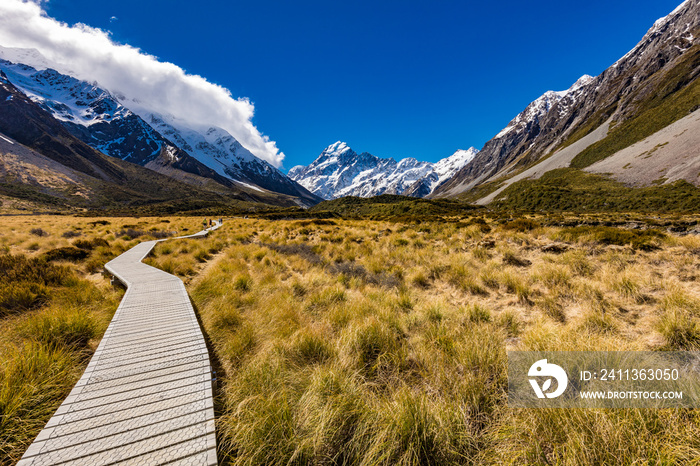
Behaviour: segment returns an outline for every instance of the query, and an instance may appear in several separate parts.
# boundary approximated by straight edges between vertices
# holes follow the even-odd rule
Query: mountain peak
[[[577,90],[591,83],[595,78],[587,74],[585,74],[579,78],[567,91],[567,93],[569,93]]]
[[[315,194],[327,199],[349,196],[369,197],[384,194],[400,194],[414,196],[424,196],[431,193],[437,185],[450,177],[471,160],[478,151],[473,148],[466,150],[459,150],[450,156],[435,163],[420,161],[412,157],[403,158],[397,161],[392,158],[379,158],[367,152],[357,154],[342,141],[338,141],[323,150],[319,157],[307,166],[296,166],[289,170],[288,175]]]
[[[328,155],[339,155],[351,150],[347,143],[341,141],[337,141],[326,148],[323,152]]]
[[[672,12],[665,16],[660,18],[656,21],[655,21],[653,25],[647,33],[648,34],[652,34],[656,32],[672,19],[672,17],[681,11],[691,0],[684,0],[681,4],[676,7]]]

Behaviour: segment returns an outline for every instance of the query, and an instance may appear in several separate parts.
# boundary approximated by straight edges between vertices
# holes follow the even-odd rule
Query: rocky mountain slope
[[[584,168],[652,135],[672,123],[686,116],[700,104],[697,78],[700,73],[700,0],[686,0],[669,15],[655,22],[636,47],[597,77],[584,76],[565,92],[548,92],[533,102],[482,148],[476,157],[447,182],[438,187],[433,196],[452,196],[464,194],[478,187],[480,194],[491,194],[491,198],[482,197],[482,203],[494,200],[497,188],[502,190],[514,181],[540,176],[550,169],[563,167]]]
[[[253,189],[265,189],[270,191],[299,197],[300,205],[308,206],[317,203],[320,199],[296,182],[268,163],[257,158],[226,131],[220,128],[214,127],[198,130],[189,127],[183,122],[172,116],[165,116],[150,112],[141,113],[149,125],[182,150],[190,154],[199,161],[220,175],[236,182],[238,186]]]
[[[99,87],[97,83],[89,83],[55,71],[49,62],[36,51],[0,47],[0,68],[17,87],[54,116],[74,135],[94,148],[108,155],[141,165],[183,181],[200,185],[203,177],[214,182],[207,184],[262,192],[264,190],[299,197],[299,205],[313,205],[318,199],[271,165],[255,157],[227,132],[218,128],[196,130],[180,124],[175,116],[165,117],[143,109],[134,112],[122,105],[118,97]]]
[[[255,203],[271,203],[290,206],[296,205],[295,197],[259,192],[250,193],[238,188],[213,189],[203,180],[200,187],[193,183],[187,184],[139,165],[108,156],[91,147],[73,135],[64,125],[41,106],[14,86],[4,73],[0,72],[0,194],[11,198],[27,200],[38,204],[55,206],[60,209],[71,208],[113,209],[128,208],[133,211],[158,205],[152,212],[169,212]],[[191,181],[197,178],[214,182],[190,173]]]
[[[346,143],[338,141],[325,149],[314,162],[307,166],[296,166],[289,170],[288,176],[317,195],[326,199],[334,199],[347,196],[369,197],[384,194],[398,194],[419,197],[427,196],[441,183],[448,179],[475,156],[477,149],[460,150],[436,163],[422,162],[412,158],[406,158],[397,162],[392,158],[380,158],[365,152],[357,155]]]

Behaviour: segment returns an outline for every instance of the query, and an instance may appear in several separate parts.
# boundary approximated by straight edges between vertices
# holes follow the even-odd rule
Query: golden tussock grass
[[[184,278],[210,343],[219,381],[216,400],[219,459],[224,464],[412,465],[447,464],[690,464],[700,456],[700,416],[692,410],[518,410],[507,407],[506,350],[643,350],[696,349],[700,348],[700,242],[697,237],[591,228],[552,227],[532,218],[504,224],[482,219],[457,223],[402,224],[364,220],[280,221],[232,218],[207,239],[160,242],[146,262]],[[104,219],[110,224],[90,224],[97,219],[46,217],[43,222],[19,217],[0,228],[0,249],[35,259],[50,250],[75,246],[75,241],[102,238],[109,244],[94,246],[84,260],[55,260],[72,274],[66,285],[47,285],[47,298],[31,309],[8,314],[2,322],[1,355],[9,362],[2,374],[4,405],[15,414],[2,419],[2,452],[17,458],[76,380],[121,297],[95,274],[106,260],[142,240],[170,231],[185,234],[200,230],[201,218]],[[49,235],[30,234],[31,228],[43,228]]]
[[[685,463],[698,458],[700,420],[693,410],[517,410],[506,407],[506,350],[635,350],[696,349],[700,341],[700,288],[692,273],[700,264],[700,256],[687,254],[699,247],[696,239],[653,235],[638,238],[608,230],[584,230],[563,234],[558,227],[543,227],[535,223],[509,228],[426,223],[414,226],[377,221],[339,220],[317,226],[312,222],[233,219],[218,233],[228,238],[221,254],[189,286],[222,370],[217,400],[220,457],[226,464],[404,464],[590,464]],[[541,251],[553,238],[569,248],[557,254]],[[630,238],[637,242],[629,246],[606,243]]]

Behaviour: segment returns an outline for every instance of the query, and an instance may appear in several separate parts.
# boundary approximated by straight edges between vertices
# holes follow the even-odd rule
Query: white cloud
[[[117,44],[111,40],[109,33],[80,23],[70,26],[47,16],[39,4],[17,0],[0,0],[0,45],[8,47],[35,48],[50,61],[57,65],[59,71],[91,82],[95,81],[114,94],[121,94],[134,102],[125,104],[130,108],[139,105],[161,114],[176,116],[195,128],[217,126],[226,130],[255,155],[277,167],[281,167],[284,155],[268,137],[261,134],[251,121],[254,113],[254,105],[246,98],[233,98],[229,90],[223,87],[209,82],[201,76],[187,74],[183,69],[171,63],[164,62],[131,46]]]

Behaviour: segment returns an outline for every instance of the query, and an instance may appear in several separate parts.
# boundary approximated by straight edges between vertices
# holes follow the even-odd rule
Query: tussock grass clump
[[[80,312],[75,312],[71,310],[59,309],[54,312],[30,315],[18,326],[18,332],[22,337],[39,342],[47,346],[63,346],[75,349],[83,349],[87,347],[88,342],[96,336],[96,325],[90,314],[84,311]]]
[[[514,252],[510,251],[506,251],[504,254],[503,259],[504,264],[519,267],[526,267],[531,265],[531,261],[518,257]]]
[[[293,338],[287,350],[287,354],[293,364],[303,366],[307,365],[320,364],[330,359],[333,355],[333,351],[324,335],[316,331],[310,330],[299,331]]]
[[[498,315],[497,321],[498,325],[503,328],[508,336],[512,337],[517,336],[520,332],[520,328],[521,324],[516,314],[511,310],[507,310]]]
[[[48,300],[49,290],[46,286],[38,283],[22,282],[8,282],[0,285],[0,316],[15,312],[25,311],[34,308],[43,304]]]
[[[69,268],[48,263],[36,258],[28,258],[22,255],[2,254],[0,257],[0,272],[5,282],[30,282],[39,283],[50,286],[59,286],[67,283],[71,279],[72,274]]]
[[[426,288],[430,287],[431,283],[428,277],[423,271],[419,271],[412,277],[411,282],[416,286],[422,288]]]
[[[245,274],[246,275],[241,275],[234,279],[233,285],[236,290],[244,292],[249,291],[252,287],[252,280],[249,275]]]
[[[667,348],[670,350],[692,350],[696,351],[700,349],[700,322],[686,311],[679,309],[670,309],[662,314],[657,324],[657,328],[666,341]]]
[[[0,428],[0,452],[3,458],[3,462],[16,463],[34,438],[53,414],[78,379],[82,370],[80,359],[77,354],[64,346],[51,346],[39,341],[23,340],[19,345],[2,345],[3,363],[0,367]]]
[[[69,283],[73,276],[68,268],[47,263],[42,260],[34,258],[28,258],[22,255],[14,255],[6,254],[0,256],[0,272],[4,278],[0,286],[0,317],[7,314],[29,310],[46,303],[50,293],[50,287],[63,286]]]
[[[592,311],[586,314],[580,324],[580,328],[590,332],[606,334],[613,334],[619,332],[619,326],[610,314]]]
[[[537,307],[547,316],[558,322],[563,323],[566,321],[566,316],[563,305],[557,297],[553,296],[547,296],[537,302]]]
[[[652,409],[618,409],[614,410],[592,409],[569,410],[565,413],[557,409],[524,409],[515,411],[510,419],[511,423],[500,424],[494,434],[494,449],[486,453],[485,458],[487,463],[585,465],[646,463],[655,464],[693,464],[698,450],[698,441],[693,438],[697,431],[697,415],[687,411]],[[517,425],[518,429],[513,432],[512,425]]]
[[[508,293],[515,294],[522,303],[529,303],[532,294],[532,290],[526,280],[522,278],[522,276],[514,271],[506,269],[500,273],[500,283],[502,283]]]
[[[467,313],[468,311],[469,320],[476,323],[487,322],[491,322],[491,313],[487,308],[474,304],[468,308]]]

